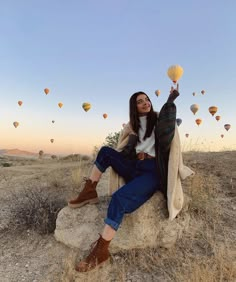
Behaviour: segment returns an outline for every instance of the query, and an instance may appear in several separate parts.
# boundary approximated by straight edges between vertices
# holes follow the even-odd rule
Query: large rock
[[[172,221],[169,220],[167,215],[166,202],[161,193],[157,192],[153,197],[137,210],[131,214],[126,214],[119,229],[111,243],[109,249],[111,253],[116,253],[117,251],[128,250],[138,248],[155,247],[159,246],[169,248],[175,244],[176,240],[182,236],[182,232],[189,226],[189,215],[186,211],[187,207],[187,203],[185,203],[185,207],[179,216]],[[109,203],[110,197],[102,196],[98,205],[87,205],[78,209],[73,209],[66,207],[59,212],[56,224],[55,239],[73,248],[77,248],[83,251],[89,250],[92,242],[96,241],[98,237],[98,233],[101,233],[104,225],[104,219],[106,216],[106,211]]]

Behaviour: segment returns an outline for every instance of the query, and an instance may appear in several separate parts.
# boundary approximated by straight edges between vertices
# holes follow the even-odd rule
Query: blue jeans
[[[106,218],[105,223],[111,226],[114,230],[118,230],[123,218],[124,214],[133,212],[143,204],[157,191],[160,186],[160,183],[157,174],[157,168],[155,159],[138,160],[128,160],[123,157],[120,153],[113,149],[109,147],[104,146],[100,150],[94,163],[101,172],[105,172],[107,168],[111,166],[115,170],[117,174],[125,179],[126,184],[113,193],[108,209]]]

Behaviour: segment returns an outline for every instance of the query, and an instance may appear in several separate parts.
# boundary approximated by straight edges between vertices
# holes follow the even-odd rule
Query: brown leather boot
[[[97,267],[98,266],[100,266],[110,258],[110,254],[108,250],[109,245],[111,241],[107,241],[100,235],[99,239],[92,244],[92,250],[88,256],[84,261],[81,261],[77,266],[76,264],[75,270],[79,272],[86,272],[91,270]]]
[[[92,182],[91,179],[87,179],[84,181],[86,181],[85,185],[83,189],[80,193],[77,198],[73,199],[68,202],[68,206],[72,208],[77,208],[81,207],[86,204],[94,204],[99,202],[98,196],[96,191],[96,187],[98,182]]]

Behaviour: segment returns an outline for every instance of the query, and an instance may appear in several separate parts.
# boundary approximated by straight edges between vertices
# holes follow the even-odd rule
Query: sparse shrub
[[[45,151],[41,150],[39,152],[39,159],[42,159],[44,152]]]
[[[3,165],[1,166],[6,167],[11,167],[12,165],[12,163],[5,162],[1,164]]]
[[[55,155],[51,155],[51,159],[56,160],[57,158],[57,156]]]
[[[86,155],[84,155],[80,158],[84,161],[89,161],[90,160],[90,156]]]
[[[60,191],[50,191],[50,187],[48,188],[40,188],[26,189],[22,191],[12,195],[12,199],[11,222],[10,226],[20,231],[26,229],[32,229],[41,234],[46,234],[54,232],[56,225],[56,220],[58,212],[64,207],[66,203],[64,198],[61,197]]]

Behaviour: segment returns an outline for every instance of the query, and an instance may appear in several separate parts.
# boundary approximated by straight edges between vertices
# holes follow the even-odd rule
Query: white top
[[[147,116],[140,116],[139,118],[140,122],[139,137],[140,143],[139,141],[136,147],[136,153],[143,152],[155,157],[155,138],[154,129],[152,132],[150,136],[144,140],[143,139],[144,136],[146,131]]]

